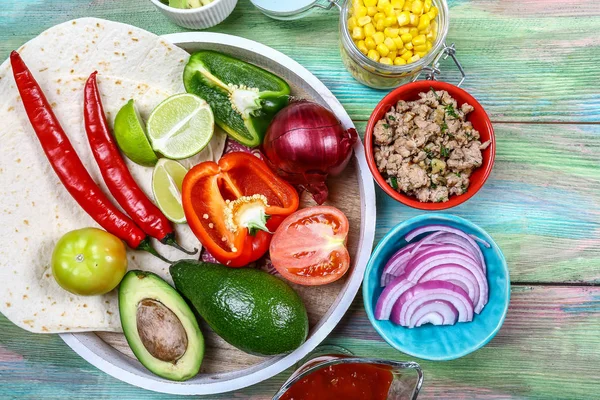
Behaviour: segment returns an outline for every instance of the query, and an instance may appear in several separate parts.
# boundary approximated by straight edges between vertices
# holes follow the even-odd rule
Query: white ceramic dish
[[[150,0],[160,11],[164,15],[175,24],[186,28],[199,30],[209,28],[220,23],[228,17],[232,12],[237,4],[238,0],[216,0],[209,4],[200,8],[188,9],[180,9],[168,6],[164,4],[159,0]]]
[[[348,309],[360,286],[373,245],[375,228],[376,208],[374,186],[365,158],[363,146],[359,139],[354,148],[355,153],[352,170],[358,182],[356,193],[361,195],[352,207],[355,218],[355,235],[351,245],[354,256],[350,272],[337,287],[328,285],[323,287],[335,291],[321,317],[311,328],[307,341],[295,351],[287,355],[255,360],[255,364],[237,370],[224,372],[204,372],[185,382],[173,382],[157,377],[144,368],[138,361],[123,354],[123,345],[116,340],[119,351],[94,333],[72,334],[61,334],[62,339],[83,358],[101,370],[118,379],[139,387],[158,392],[187,395],[205,395],[232,391],[259,383],[291,367],[319,345],[334,328]],[[191,52],[202,49],[210,49],[224,52],[266,68],[286,79],[292,88],[301,88],[299,94],[329,107],[341,121],[345,128],[354,128],[353,123],[343,107],[325,85],[298,63],[281,53],[262,44],[234,36],[212,33],[179,33],[164,36],[165,39]],[[360,220],[360,232],[356,232],[358,220]],[[347,186],[347,182],[341,182],[339,187]]]

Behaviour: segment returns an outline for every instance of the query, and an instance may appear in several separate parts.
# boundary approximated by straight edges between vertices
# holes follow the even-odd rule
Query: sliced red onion
[[[381,320],[386,320],[390,319],[390,315],[395,304],[402,294],[408,289],[415,285],[415,283],[407,280],[401,276],[396,278],[387,286],[385,288],[378,299],[374,314],[376,319]]]
[[[428,323],[436,326],[447,325],[452,325],[456,322],[452,323],[449,323],[445,324],[444,322],[444,318],[440,313],[436,312],[431,312],[423,316],[416,322],[414,326],[409,326],[409,328],[418,327]]]
[[[390,317],[391,321],[403,326],[409,326],[412,316],[420,306],[428,302],[435,301],[448,301],[455,307],[458,312],[458,322],[470,322],[473,318],[473,304],[468,295],[462,288],[448,282],[442,281],[429,281],[415,285],[404,292],[400,298],[393,307]]]
[[[450,302],[441,300],[435,300],[433,301],[427,302],[418,307],[409,322],[408,328],[418,327],[426,323],[430,323],[434,325],[452,325],[456,323],[458,316],[458,311]]]
[[[482,252],[478,245],[471,236],[462,231],[458,229],[443,225],[426,225],[415,229],[410,232],[404,237],[407,242],[411,242],[415,238],[420,235],[425,233],[442,231],[445,232],[453,233],[461,237],[466,239],[477,255],[485,272],[485,259]]]
[[[473,234],[469,235],[472,238],[477,242],[483,245],[484,247],[489,248],[492,246],[489,243],[483,239],[480,238],[475,235],[471,235]]]
[[[398,251],[389,259],[384,268],[382,275],[381,282],[381,287],[385,286],[389,283],[393,277],[397,277],[403,273],[405,267],[410,260],[412,256],[412,252],[410,250],[417,246],[419,242],[409,244]],[[385,275],[391,275],[391,278]],[[427,248],[431,247],[430,244]]]
[[[475,271],[456,264],[444,264],[432,268],[420,277],[419,282],[424,282],[434,280],[441,280],[449,282],[458,286],[465,290],[468,294],[474,305],[474,309],[475,313],[479,314],[487,303],[488,299],[488,294],[489,288],[486,280],[481,283],[482,276],[479,276],[480,270],[476,268]]]
[[[433,238],[429,244],[454,245],[462,248],[470,254],[477,262],[480,266],[481,269],[485,272],[486,269],[485,264],[481,265],[481,259],[478,252],[475,251],[470,243],[464,238],[453,233],[447,233],[443,232],[442,234],[438,236]],[[424,240],[429,238],[428,235]]]

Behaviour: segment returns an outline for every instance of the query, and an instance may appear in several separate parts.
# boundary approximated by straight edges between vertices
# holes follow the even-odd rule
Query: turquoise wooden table
[[[600,185],[600,34],[600,2],[581,0],[450,0],[450,42],[455,42],[468,78],[463,87],[474,95],[488,111],[496,129],[498,152],[494,172],[485,187],[469,202],[450,211],[478,223],[494,237],[506,255],[512,279],[511,305],[504,327],[488,346],[468,356],[452,362],[421,362],[426,376],[422,398],[503,399],[591,399],[600,397]],[[127,385],[95,369],[69,349],[57,335],[33,335],[14,326],[0,315],[0,398],[166,399],[173,397],[150,392]],[[343,69],[338,50],[338,15],[335,11],[317,13],[296,22],[276,22],[257,12],[247,0],[241,0],[233,14],[213,31],[237,35],[264,43],[294,58],[321,79],[337,96],[362,132],[373,107],[387,92],[362,87]],[[167,21],[148,0],[0,0],[0,58],[5,59],[10,51],[51,26],[76,17],[94,16],[132,24],[162,35],[183,30]],[[326,342],[344,347],[361,356],[375,356],[398,360],[412,359],[390,348],[369,325],[359,294],[346,316]],[[377,241],[394,225],[419,213],[395,203],[378,189]],[[218,399],[268,399],[288,376],[283,374],[261,384],[236,393],[212,397]],[[443,79],[453,82],[458,78],[448,63]]]

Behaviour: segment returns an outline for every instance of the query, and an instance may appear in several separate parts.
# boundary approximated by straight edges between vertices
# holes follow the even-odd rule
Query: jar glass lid
[[[328,0],[250,0],[261,12],[272,18],[285,20],[302,18],[307,14],[317,8],[330,8],[333,4]]]

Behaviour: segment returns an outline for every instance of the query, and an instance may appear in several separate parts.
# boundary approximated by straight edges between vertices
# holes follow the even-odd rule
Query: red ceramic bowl
[[[459,205],[466,201],[481,189],[491,172],[494,164],[496,143],[493,129],[490,119],[481,105],[470,94],[456,86],[443,82],[426,80],[410,83],[399,87],[391,92],[377,105],[370,118],[366,129],[364,142],[367,161],[371,172],[376,182],[389,196],[402,203],[411,207],[424,210],[442,210],[451,208]],[[482,143],[491,139],[491,144],[482,152],[483,160],[482,166],[475,170],[470,178],[470,186],[465,194],[451,196],[448,202],[438,203],[421,203],[415,197],[399,193],[388,184],[378,170],[374,159],[373,142],[373,131],[376,124],[399,100],[411,101],[419,98],[418,93],[430,91],[431,87],[437,90],[446,90],[457,102],[459,107],[466,102],[474,107],[474,111],[468,115],[468,119],[480,134]]]

